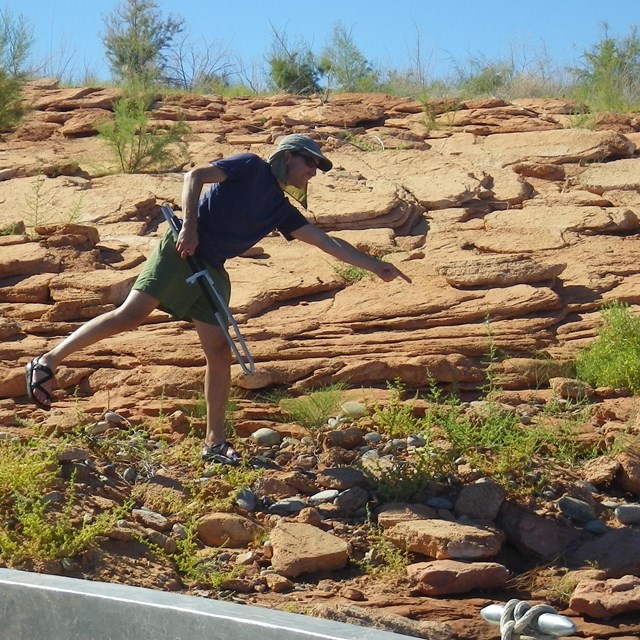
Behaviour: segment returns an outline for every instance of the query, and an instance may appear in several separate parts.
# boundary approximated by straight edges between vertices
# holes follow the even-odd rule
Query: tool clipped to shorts
[[[207,300],[214,310],[215,316],[226,337],[228,343],[238,362],[245,373],[252,376],[255,372],[255,364],[243,337],[235,320],[225,301],[217,290],[214,281],[206,268],[202,267],[194,257],[187,257],[187,262],[194,274],[185,280],[191,284],[197,281]],[[175,215],[171,205],[165,204],[160,207],[164,217],[169,224],[176,241],[183,222]],[[233,328],[235,338],[229,333],[229,327]]]

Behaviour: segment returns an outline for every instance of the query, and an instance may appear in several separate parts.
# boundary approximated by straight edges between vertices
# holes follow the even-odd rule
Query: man
[[[327,172],[332,166],[315,141],[301,133],[284,137],[266,162],[252,153],[237,154],[185,173],[182,194],[183,224],[175,243],[170,232],[166,233],[144,267],[127,298],[120,307],[87,322],[50,351],[25,366],[28,397],[40,408],[50,410],[54,371],[67,356],[104,338],[139,326],[155,308],[159,308],[179,319],[193,322],[206,358],[205,392],[208,417],[202,458],[235,465],[240,457],[225,436],[225,410],[230,390],[231,350],[210,306],[198,286],[185,284],[185,279],[192,274],[185,259],[193,255],[206,264],[220,294],[228,303],[230,295],[230,282],[224,267],[225,260],[240,255],[276,228],[288,240],[297,239],[317,247],[326,253],[354,266],[366,269],[387,282],[399,277],[411,281],[395,266],[361,252],[345,241],[330,236],[309,222],[287,198],[285,191],[306,206],[307,185],[318,169]],[[201,193],[205,184],[211,185],[201,198]]]

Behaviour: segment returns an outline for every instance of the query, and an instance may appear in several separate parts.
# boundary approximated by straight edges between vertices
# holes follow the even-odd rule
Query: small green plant
[[[285,398],[280,401],[280,407],[284,412],[287,420],[297,423],[304,427],[315,430],[326,424],[329,418],[334,416],[338,413],[344,388],[343,384],[337,383],[312,392],[305,396],[290,398]]]
[[[591,345],[579,353],[576,362],[576,372],[577,378],[595,387],[604,386],[629,389],[635,394],[640,392],[640,317],[633,314],[627,304],[616,301],[603,308],[601,313],[604,323],[600,329],[597,337]]]
[[[36,177],[32,185],[31,192],[25,195],[26,210],[24,215],[26,225],[32,228],[39,226],[50,224],[55,221],[65,224],[69,224],[77,222],[81,215],[83,197],[83,193],[74,201],[68,213],[64,215],[59,211],[58,200],[53,189],[49,188],[47,181],[48,177],[40,172]]]
[[[207,496],[206,503],[206,509],[221,512],[229,512],[233,510],[237,496],[245,489],[252,486],[264,473],[265,469],[255,469],[245,464],[234,467],[213,463],[208,466],[206,475],[215,476],[220,478],[219,482],[224,484],[224,491],[220,492],[213,498]]]
[[[574,129],[581,129],[594,130],[597,125],[596,115],[585,110],[581,110],[569,116],[568,123],[569,121],[569,128]]]
[[[357,282],[363,279],[372,277],[371,273],[365,269],[364,269],[350,265],[342,264],[332,264],[332,267],[337,274],[345,281],[351,283]]]
[[[408,553],[392,544],[385,536],[383,529],[372,521],[370,512],[367,512],[367,519],[365,523],[367,532],[366,536],[369,544],[369,549],[366,557],[356,563],[369,575],[377,577],[388,576],[399,576],[403,575],[409,563]]]
[[[435,104],[426,99],[423,103],[423,107],[425,118],[424,122],[426,127],[428,131],[433,131],[438,130],[440,126],[437,120],[438,110]]]
[[[359,135],[348,129],[343,134],[344,141],[354,146],[362,151],[384,151],[385,149],[384,143],[380,137],[369,134],[365,135]]]
[[[580,580],[579,575],[572,574],[569,570],[547,582],[547,587],[548,599],[555,604],[564,608],[568,607],[574,591]]]
[[[188,157],[188,152],[184,137],[189,131],[189,127],[180,119],[164,132],[160,133],[153,130],[149,122],[149,106],[153,98],[145,91],[131,89],[114,105],[114,119],[98,125],[98,131],[115,154],[120,170],[125,173],[134,173],[154,170],[159,171],[173,168],[176,164],[185,162]]]
[[[514,477],[527,469],[536,454],[541,450],[543,443],[542,435],[536,430],[522,425],[517,415],[506,410],[497,403],[489,402],[479,413],[460,415],[456,419],[440,424],[454,448],[460,455],[464,456],[471,465],[494,477],[498,480]]]
[[[388,383],[387,387],[390,393],[389,401],[383,405],[376,405],[374,409],[373,420],[376,425],[381,432],[391,437],[397,437],[424,432],[424,427],[423,422],[414,416],[412,403],[403,400],[403,396],[405,392],[405,386],[401,380],[397,379],[392,383]]]
[[[391,462],[384,459],[377,462],[370,462],[362,469],[371,485],[385,502],[410,502],[422,500],[426,491],[441,468],[436,459],[431,457],[429,450],[423,449],[415,452],[411,457],[406,459],[396,458]]]
[[[238,564],[228,571],[216,559],[222,549],[211,549],[211,559],[203,559],[199,553],[201,546],[198,541],[195,524],[191,521],[186,527],[186,537],[177,541],[177,551],[168,555],[175,563],[177,570],[189,581],[206,584],[214,588],[220,588],[228,580],[238,576],[243,568]],[[163,553],[160,549],[150,544],[156,552]]]
[[[23,234],[25,230],[24,223],[20,222],[15,222],[0,228],[0,236],[4,236],[17,235]]]
[[[92,433],[90,428],[82,431],[81,437],[97,454],[114,461],[127,461],[135,465],[141,478],[150,478],[154,476],[157,469],[160,465],[159,458],[160,451],[151,443],[149,427],[145,424],[136,426],[130,425],[126,428],[113,429],[101,434],[96,435]]]
[[[502,355],[497,345],[492,329],[490,316],[487,316],[484,322],[486,329],[488,344],[488,350],[486,356],[487,363],[486,372],[487,379],[482,389],[484,395],[489,398],[494,394],[500,390],[495,372],[498,363]]]
[[[580,578],[579,574],[563,567],[558,566],[558,558],[548,564],[535,567],[516,576],[509,581],[509,585],[521,592],[535,594],[542,599],[548,601],[550,605],[566,608]]]
[[[25,217],[29,226],[34,227],[47,224],[52,220],[54,213],[52,210],[56,203],[56,199],[54,195],[51,191],[47,192],[45,188],[46,177],[43,173],[38,175],[33,183],[31,193],[25,196],[27,211]]]

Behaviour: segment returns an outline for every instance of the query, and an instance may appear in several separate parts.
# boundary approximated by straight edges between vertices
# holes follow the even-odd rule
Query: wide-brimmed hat
[[[318,168],[324,172],[329,171],[333,165],[329,159],[324,156],[318,143],[308,136],[301,134],[291,134],[283,138],[279,141],[275,150],[268,159],[269,163],[274,158],[282,154],[287,151],[295,153],[310,155],[318,160]]]

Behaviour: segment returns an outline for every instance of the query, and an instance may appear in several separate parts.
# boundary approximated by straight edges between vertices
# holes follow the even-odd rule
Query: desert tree
[[[104,18],[105,31],[102,37],[103,42],[112,73],[119,81],[132,82],[146,86],[154,84],[161,78],[167,62],[166,56],[172,45],[175,37],[184,30],[184,19],[172,16],[163,17],[156,0],[123,0],[112,13]]]
[[[25,65],[32,45],[34,41],[33,32],[26,19],[22,14],[15,16],[8,9],[0,10],[0,49],[1,57],[0,66],[10,77],[24,77],[26,73]]]
[[[367,92],[374,91],[380,87],[379,74],[373,67],[360,50],[355,43],[352,34],[341,22],[336,22],[333,27],[331,37],[323,52],[318,66],[321,73],[327,77],[329,88],[335,83],[335,88],[342,91],[350,91]]]
[[[10,128],[18,122],[23,113],[23,109],[21,92],[27,73],[25,66],[30,50],[34,40],[31,29],[23,15],[16,16],[7,9],[0,11],[0,130],[5,130]]]
[[[272,49],[268,59],[270,80],[274,89],[292,94],[306,95],[318,92],[320,88],[319,83],[320,73],[314,55],[306,42],[302,41],[293,48],[287,42],[286,34],[277,30],[272,26],[273,34]]]
[[[582,66],[572,70],[578,85],[578,96],[594,110],[607,111],[628,111],[637,109],[640,99],[640,39],[636,25],[632,26],[628,35],[620,40],[610,35],[608,26],[605,22],[602,26],[603,32],[602,39],[582,54]]]

